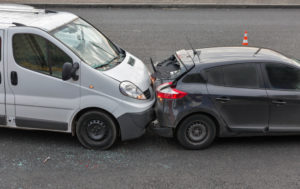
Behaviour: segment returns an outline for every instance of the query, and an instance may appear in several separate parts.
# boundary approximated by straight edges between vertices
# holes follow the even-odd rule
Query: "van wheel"
[[[77,123],[76,127],[76,131],[77,137],[81,144],[85,147],[91,149],[98,149],[105,150],[109,148],[113,145],[116,140],[117,136],[117,130],[116,125],[113,120],[110,116],[103,112],[97,111],[92,111],[84,114],[80,117]]]
[[[208,117],[204,115],[198,114],[187,117],[181,124],[180,124],[176,134],[178,140],[182,146],[188,149],[194,150],[203,149],[207,147],[214,141],[216,134],[216,126],[214,122]]]

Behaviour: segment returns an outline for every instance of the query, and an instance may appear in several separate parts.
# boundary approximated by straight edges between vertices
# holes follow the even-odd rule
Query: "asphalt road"
[[[0,188],[90,188],[239,188],[279,188],[300,188],[300,136],[286,137],[258,137],[218,139],[211,148],[201,151],[188,151],[181,148],[175,140],[157,137],[149,132],[142,138],[127,142],[119,142],[109,151],[93,151],[84,149],[75,138],[65,134],[46,132],[36,132],[5,129],[1,128],[0,133]],[[190,38],[195,48],[218,46],[237,46],[241,44],[244,30],[247,29],[249,34],[249,45],[254,46],[268,47],[291,55],[300,59],[300,11],[295,9],[132,9],[63,9],[80,15],[98,27],[114,41],[147,63],[149,56],[158,61],[170,55],[177,49],[190,48],[186,40],[186,35]]]

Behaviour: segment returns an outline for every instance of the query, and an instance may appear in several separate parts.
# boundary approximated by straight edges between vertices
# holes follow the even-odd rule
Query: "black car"
[[[201,149],[209,146],[216,137],[248,136],[257,135],[300,134],[300,61],[292,59],[272,50],[252,47],[218,47],[193,50],[184,50],[178,51],[168,59],[155,65],[156,88],[157,98],[155,109],[158,122],[152,128],[154,132],[162,136],[169,137],[175,136],[182,145],[189,149]]]

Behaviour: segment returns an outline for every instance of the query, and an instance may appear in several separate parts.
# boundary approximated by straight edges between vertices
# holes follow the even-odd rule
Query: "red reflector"
[[[170,85],[173,83],[172,82],[168,83],[165,83],[158,87],[157,90],[157,96],[158,98],[167,99],[177,99],[182,98],[187,95],[187,93],[174,88],[170,88],[172,87]]]
[[[187,93],[174,88],[175,89],[171,89],[174,91],[178,93],[177,95],[176,93],[176,98],[182,98],[187,95]]]

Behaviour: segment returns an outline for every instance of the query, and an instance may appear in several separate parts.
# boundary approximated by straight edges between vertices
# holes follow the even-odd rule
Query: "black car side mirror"
[[[62,75],[62,80],[69,80],[71,78],[76,81],[79,78],[77,74],[76,76],[76,72],[79,68],[79,63],[76,62],[72,64],[72,63],[67,62],[63,64]]]

